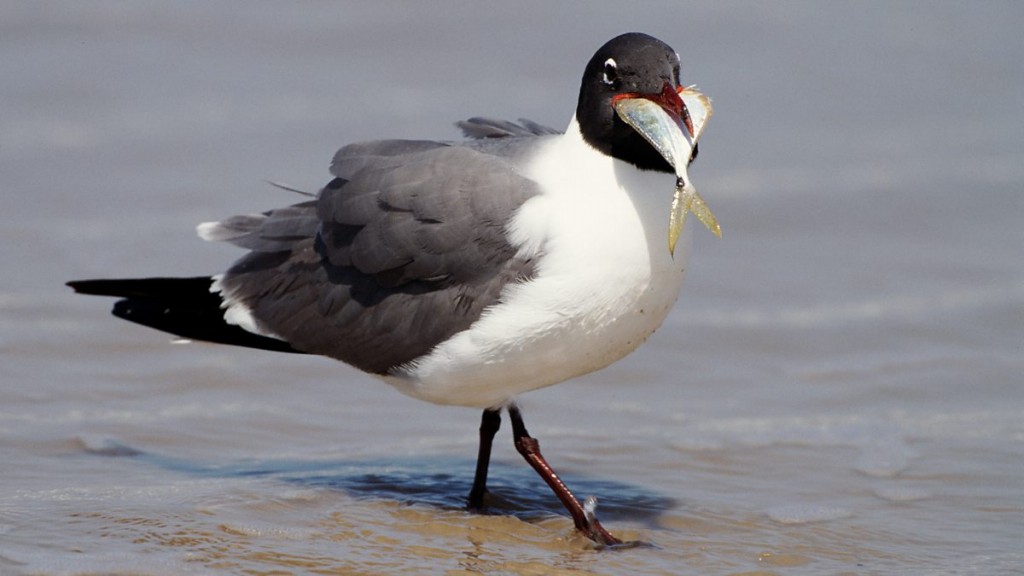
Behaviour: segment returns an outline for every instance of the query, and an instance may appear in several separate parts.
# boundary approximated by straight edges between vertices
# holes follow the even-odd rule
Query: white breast
[[[550,140],[524,169],[525,175],[539,182],[542,193],[525,203],[515,216],[508,231],[520,254],[536,258],[536,275],[530,282],[508,287],[500,303],[487,310],[477,322],[408,367],[403,375],[386,379],[404,393],[430,402],[486,408],[500,406],[523,392],[551,385],[604,367],[633,351],[659,326],[675,302],[683,280],[688,241],[684,237],[672,258],[667,247],[668,213],[675,182],[672,175],[639,170],[597,152],[583,141],[575,117],[563,137]]]

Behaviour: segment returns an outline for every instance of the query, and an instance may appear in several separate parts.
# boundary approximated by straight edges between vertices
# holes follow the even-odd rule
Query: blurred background
[[[997,574],[1024,570],[1024,222],[1024,6],[1015,2],[590,2],[586,3],[126,1],[0,1],[0,539],[0,572],[17,574],[182,573],[820,574],[824,573]],[[348,142],[385,137],[458,139],[454,121],[476,115],[530,119],[562,129],[573,113],[582,67],[601,43],[624,31],[646,31],[678,49],[684,81],[712,96],[716,110],[690,173],[724,229],[720,241],[697,225],[686,286],[674,313],[643,348],[610,369],[523,397],[526,420],[551,461],[580,495],[598,494],[605,525],[624,538],[654,545],[607,553],[593,550],[512,448],[507,429],[498,438],[491,487],[501,499],[490,516],[462,512],[475,458],[478,411],[421,404],[335,361],[197,344],[171,346],[167,336],[110,317],[110,301],[72,295],[63,282],[78,278],[214,274],[242,253],[195,238],[195,223],[296,202],[300,197],[267,185],[268,179],[313,192],[326,182],[333,151]]]

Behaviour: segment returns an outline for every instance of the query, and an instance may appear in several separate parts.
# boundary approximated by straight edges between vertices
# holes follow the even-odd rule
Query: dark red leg
[[[468,497],[468,508],[472,510],[479,510],[483,508],[483,500],[487,491],[486,486],[493,438],[501,426],[500,408],[494,410],[490,409],[484,410],[479,431],[480,439],[474,482]]]
[[[512,423],[515,446],[517,450],[549,486],[565,507],[573,518],[576,528],[586,536],[598,544],[610,545],[623,543],[603,528],[591,509],[585,508],[556,474],[544,458],[540,451],[539,442],[528,434],[519,411],[515,404],[508,407],[509,415]]]

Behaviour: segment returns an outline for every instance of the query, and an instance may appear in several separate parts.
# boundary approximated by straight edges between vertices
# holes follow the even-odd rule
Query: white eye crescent
[[[613,58],[609,58],[604,62],[603,83],[610,85],[614,84],[617,78],[617,64]]]

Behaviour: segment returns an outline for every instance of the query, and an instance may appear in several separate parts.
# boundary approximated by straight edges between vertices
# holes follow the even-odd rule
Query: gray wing
[[[223,296],[249,307],[260,328],[283,338],[298,350],[334,357],[371,373],[384,374],[423,355],[454,334],[469,327],[488,306],[497,303],[505,286],[531,278],[533,262],[518,258],[506,237],[505,226],[518,207],[538,192],[535,183],[518,174],[508,160],[464,147],[432,142],[386,141],[348,145],[336,154],[331,171],[336,176],[314,200],[256,216],[240,216],[225,220],[203,235],[208,239],[228,241],[252,250],[229,269],[220,282]]]
[[[456,122],[456,126],[460,129],[466,138],[478,139],[539,136],[562,134],[557,130],[521,117],[518,124],[510,121],[485,117],[474,117],[467,120]]]

